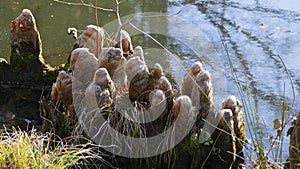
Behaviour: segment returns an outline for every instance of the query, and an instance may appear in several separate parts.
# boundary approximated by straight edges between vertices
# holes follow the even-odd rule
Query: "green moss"
[[[231,135],[229,135],[218,130],[214,130],[216,131],[211,135],[208,134],[206,140],[202,143],[199,142],[197,134],[192,134],[189,139],[189,142],[188,142],[182,146],[183,150],[184,151],[188,152],[188,154],[192,157],[191,168],[203,168],[201,167],[212,169],[217,168],[222,169],[222,168],[226,169],[230,167],[233,163],[235,160],[236,146],[236,142],[235,137],[233,133],[233,130]]]
[[[65,69],[65,65],[63,64],[57,67],[51,67],[50,65],[46,64],[44,58],[42,57],[40,49],[35,49],[33,43],[31,42],[27,42],[21,41],[11,46],[11,55],[10,59],[11,63],[10,65],[15,77],[14,81],[23,83],[27,84],[32,83],[31,85],[33,85],[52,84],[55,80],[58,74],[58,72]],[[7,73],[2,76],[11,76],[11,74]]]
[[[62,111],[58,111],[61,110],[63,110],[61,106],[56,106],[51,103],[48,103],[44,100],[46,99],[42,99],[43,115],[44,119],[42,125],[42,129],[45,131],[54,130],[56,134],[57,135],[63,138],[69,136],[70,136],[70,131],[69,120],[67,114]]]

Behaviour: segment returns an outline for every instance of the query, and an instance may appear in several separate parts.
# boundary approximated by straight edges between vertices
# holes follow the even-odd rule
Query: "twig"
[[[106,8],[99,7],[92,4],[88,4],[83,1],[85,0],[81,0],[81,1],[80,3],[70,2],[63,1],[59,0],[53,0],[56,2],[69,5],[80,6],[90,7],[96,9],[109,12],[115,12],[115,10]]]
[[[124,1],[120,1],[119,4],[121,4],[129,0],[122,0]]]
[[[115,0],[115,11],[117,18],[119,26],[122,25],[121,18],[120,20],[119,7],[120,2],[119,4],[118,0]]]
[[[98,46],[99,42],[99,32],[97,31],[96,34],[97,32],[97,37],[96,42],[97,46],[96,44],[96,51],[97,51],[96,56],[98,59],[99,55],[98,57],[99,53],[98,50],[99,52],[99,44]],[[98,15],[98,11],[99,10],[95,9],[95,13],[96,21],[97,29],[99,28]],[[96,0],[96,6],[98,6],[98,0]],[[81,0],[82,2],[84,1],[82,0]]]
[[[268,156],[271,151],[273,148],[273,147],[281,135],[282,134],[277,134],[276,136],[271,143],[271,146],[270,144],[269,148],[266,153],[266,156]],[[289,118],[284,124],[282,124],[281,128],[284,129],[287,125],[289,123],[292,121],[293,117]]]
[[[203,169],[204,168],[206,163],[210,156],[213,150],[213,146],[214,148],[219,138],[222,133],[220,132],[217,137],[213,145],[212,146],[212,147],[209,153],[203,163],[201,167],[201,169]]]
[[[122,24],[119,12],[119,8],[120,2],[117,0],[115,0],[115,11],[118,22],[117,38],[120,44],[119,47],[121,51],[123,50],[122,47],[122,38],[121,34]]]

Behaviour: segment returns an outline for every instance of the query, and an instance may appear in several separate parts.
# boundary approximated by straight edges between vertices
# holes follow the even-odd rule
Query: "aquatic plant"
[[[246,160],[246,165],[251,168],[264,168],[262,169],[271,168],[282,168],[288,163],[286,158],[285,160],[282,155],[283,149],[283,145],[288,143],[284,142],[285,135],[287,130],[287,124],[292,121],[293,117],[287,115],[291,113],[287,99],[285,97],[285,93],[283,92],[281,103],[281,109],[279,113],[281,114],[281,119],[274,119],[274,129],[277,133],[275,137],[270,135],[269,139],[269,144],[266,143],[264,138],[266,134],[262,125],[256,105],[253,98],[253,94],[250,89],[249,85],[243,86],[240,79],[237,75],[232,61],[229,53],[228,48],[224,41],[222,41],[223,46],[225,50],[232,74],[236,85],[240,94],[242,104],[246,122],[247,131],[250,138],[247,138],[246,144],[247,150],[245,150],[246,154],[244,160]],[[287,71],[286,67],[283,61],[279,55],[282,64],[285,68],[285,71]],[[288,73],[292,87],[292,79]]]

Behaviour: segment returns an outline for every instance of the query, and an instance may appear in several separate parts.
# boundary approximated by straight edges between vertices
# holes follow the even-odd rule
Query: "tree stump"
[[[45,63],[43,58],[41,55],[41,41],[39,33],[37,29],[35,19],[30,10],[24,9],[20,15],[16,19],[12,21],[11,26],[11,55],[10,59],[11,63],[12,71],[18,74],[22,74],[23,75],[18,77],[22,78],[19,80],[29,81],[27,80],[41,79],[43,75],[43,68],[45,67]]]

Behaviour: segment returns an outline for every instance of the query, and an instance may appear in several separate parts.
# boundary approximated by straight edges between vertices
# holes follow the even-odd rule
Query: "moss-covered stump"
[[[41,79],[43,75],[43,70],[46,66],[42,57],[41,54],[42,49],[40,36],[38,31],[36,25],[35,19],[30,10],[24,9],[20,15],[16,19],[12,21],[11,28],[11,55],[10,59],[11,65],[13,72],[18,73],[18,75],[22,75],[19,80],[24,81],[28,81],[36,79]]]
[[[46,64],[42,56],[42,45],[39,32],[36,25],[35,19],[30,10],[24,9],[19,16],[12,21],[11,26],[11,33],[10,37],[11,43],[11,49],[10,64],[4,59],[0,57],[0,95],[3,96],[0,102],[0,118],[6,116],[2,123],[8,126],[15,125],[25,129],[31,125],[28,124],[36,125],[37,129],[41,124],[39,101],[42,95],[48,94],[51,88],[50,87],[57,76],[58,72],[64,68],[64,65],[59,66],[54,68]],[[12,117],[6,117],[7,114],[11,114]]]
[[[24,9],[18,17],[12,21],[11,26],[11,34],[10,38],[11,42],[11,49],[10,64],[4,61],[4,59],[0,59],[0,67],[1,73],[0,80],[1,84],[9,84],[13,86],[23,85],[34,86],[38,86],[49,85],[56,77],[59,70],[63,68],[63,65],[57,68],[53,68],[46,64],[42,56],[42,45],[39,32],[36,26],[35,18],[29,9]]]

